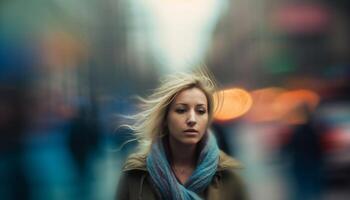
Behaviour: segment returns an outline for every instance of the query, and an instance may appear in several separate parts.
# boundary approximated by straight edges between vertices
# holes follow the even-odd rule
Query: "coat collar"
[[[135,153],[131,155],[130,155],[126,161],[123,168],[123,171],[138,170],[147,171],[146,162],[147,154]],[[228,155],[222,151],[220,151],[219,157],[219,161],[217,171],[221,171],[225,170],[242,168],[242,166],[239,162]]]

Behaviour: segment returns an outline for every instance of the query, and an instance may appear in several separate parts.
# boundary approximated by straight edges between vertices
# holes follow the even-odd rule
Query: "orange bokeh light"
[[[301,89],[299,90],[295,90],[283,93],[276,100],[276,102],[278,102],[279,109],[282,109],[281,113],[283,113],[282,120],[287,123],[292,124],[296,124],[305,123],[308,119],[308,113],[310,113],[315,110],[319,102],[319,95],[316,93],[310,90]]]
[[[278,110],[274,108],[275,103],[275,99],[284,92],[285,92],[285,89],[276,87],[271,87],[269,88],[265,88],[256,90],[252,92],[251,93],[253,100],[254,103],[251,110],[248,112],[246,118],[250,121],[257,122],[261,122],[272,121],[277,120],[280,116],[280,114]]]
[[[252,108],[248,114],[247,113],[246,119],[253,122],[272,122],[277,121],[286,123],[291,124],[298,124],[306,122],[308,113],[306,112],[312,112],[317,106],[319,102],[319,95],[313,91],[304,89],[288,91],[284,89],[280,88],[264,88],[266,89],[261,89],[251,92],[253,98],[254,104]]]
[[[252,98],[250,94],[246,91],[244,89],[234,88],[232,89],[228,89],[219,91],[214,94],[214,102],[215,108],[214,119],[220,121],[225,121],[234,119],[243,115],[251,108],[252,104]]]

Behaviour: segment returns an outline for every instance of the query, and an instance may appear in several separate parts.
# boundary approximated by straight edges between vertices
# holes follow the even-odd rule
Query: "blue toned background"
[[[245,168],[240,172],[252,200],[299,200],[318,199],[341,200],[350,198],[350,104],[349,100],[350,56],[349,36],[350,32],[349,3],[344,0],[322,1],[230,0],[31,0],[2,0],[0,4],[0,200],[25,199],[41,200],[70,199],[103,200],[113,199],[124,159],[134,150],[135,142],[124,143],[134,138],[128,130],[118,128],[125,121],[119,116],[137,113],[138,105],[134,95],[147,96],[157,85],[161,76],[177,71],[185,71],[204,63],[215,76],[222,90],[239,89],[245,93],[235,93],[224,99],[226,115],[218,114],[212,128],[217,137],[221,148],[242,162]]]

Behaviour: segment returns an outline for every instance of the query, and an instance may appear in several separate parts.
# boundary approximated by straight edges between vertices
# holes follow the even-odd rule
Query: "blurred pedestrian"
[[[282,149],[284,154],[282,155],[290,162],[289,170],[291,177],[290,181],[292,188],[291,200],[316,200],[321,198],[322,184],[322,171],[324,162],[323,161],[324,158],[322,149],[321,136],[317,129],[314,127],[311,112],[307,106],[303,104],[296,108],[296,112],[300,113],[301,116],[306,119],[305,122],[291,126],[292,132],[289,140]]]

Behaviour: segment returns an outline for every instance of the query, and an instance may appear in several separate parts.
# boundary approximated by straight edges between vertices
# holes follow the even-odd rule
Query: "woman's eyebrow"
[[[185,106],[190,105],[186,103],[178,102],[180,103],[175,103],[175,105],[184,105]],[[196,104],[196,106],[204,106],[207,104],[203,103],[200,103]]]
[[[184,103],[180,103],[182,102],[178,103],[175,103],[175,105],[180,105],[187,106],[190,104]],[[206,104],[202,103],[198,103],[200,104],[196,104],[195,106],[204,106],[205,108]]]
[[[189,104],[183,103],[177,103],[174,105],[180,105],[187,106]]]

